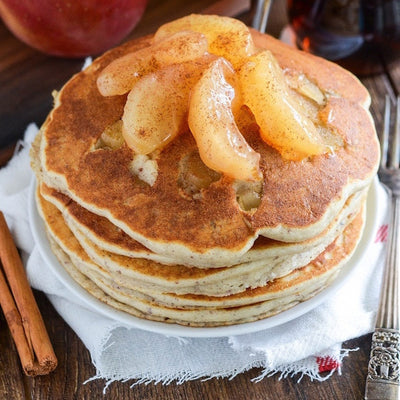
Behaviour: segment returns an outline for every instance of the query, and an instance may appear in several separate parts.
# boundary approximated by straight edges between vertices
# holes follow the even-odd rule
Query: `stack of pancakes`
[[[333,153],[314,156],[301,161],[288,161],[263,141],[253,122],[241,126],[247,141],[261,156],[260,166],[263,176],[261,191],[245,184],[239,192],[237,182],[222,174],[213,177],[206,186],[193,191],[193,168],[204,171],[195,141],[189,131],[177,137],[153,158],[157,172],[155,181],[150,184],[132,172],[132,150],[124,143],[117,149],[100,144],[103,132],[121,118],[126,99],[125,95],[105,97],[99,93],[96,83],[99,73],[114,59],[150,45],[151,37],[136,39],[108,52],[70,80],[57,95],[54,107],[32,146],[32,163],[37,179],[37,205],[45,224],[52,248],[62,265],[78,283],[94,296],[111,306],[142,318],[194,326],[213,326],[243,323],[271,316],[313,296],[329,284],[355,250],[364,226],[366,194],[376,172],[379,156],[378,145],[372,119],[368,111],[369,94],[356,78],[336,65],[293,49],[266,35],[252,31],[254,41],[259,48],[269,49],[277,59],[294,94],[301,76],[317,86],[324,96],[324,104],[315,106],[319,115],[330,113],[326,127],[343,141]],[[241,199],[256,189],[261,196],[256,207],[246,208]],[[190,169],[184,160],[196,159]]]

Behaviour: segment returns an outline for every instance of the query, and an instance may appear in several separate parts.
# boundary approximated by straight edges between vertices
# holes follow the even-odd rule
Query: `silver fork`
[[[372,338],[371,350],[366,383],[365,400],[400,400],[400,358],[399,295],[399,278],[400,258],[398,253],[400,248],[400,169],[399,165],[400,159],[400,97],[397,98],[394,135],[390,139],[390,98],[385,96],[384,128],[380,137],[381,151],[381,162],[379,170],[379,177],[382,183],[386,185],[391,194],[391,212],[384,274],[379,308],[377,316],[376,325]]]

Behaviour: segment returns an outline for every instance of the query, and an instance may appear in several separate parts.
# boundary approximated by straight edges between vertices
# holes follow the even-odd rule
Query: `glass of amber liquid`
[[[400,0],[288,0],[288,15],[290,24],[296,35],[296,43],[299,48],[338,63],[358,75],[363,76],[382,72],[386,69],[390,69],[395,61],[400,59]]]

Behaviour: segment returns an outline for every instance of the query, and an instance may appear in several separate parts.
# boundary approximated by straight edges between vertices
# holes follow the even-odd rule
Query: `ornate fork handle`
[[[399,280],[399,256],[398,252],[400,248],[399,240],[400,238],[400,199],[398,193],[392,193],[391,214],[388,241],[388,249],[385,272],[381,294],[380,304],[378,312],[375,331],[372,338],[372,341],[365,395],[365,400],[387,400],[400,399],[400,341],[399,318],[399,298],[398,294]]]

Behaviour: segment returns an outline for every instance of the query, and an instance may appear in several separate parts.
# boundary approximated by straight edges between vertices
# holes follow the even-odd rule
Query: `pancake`
[[[150,296],[141,296],[138,292],[122,288],[112,280],[105,278],[94,270],[83,273],[78,268],[56,243],[52,241],[53,250],[62,264],[75,280],[90,293],[103,302],[138,317],[153,320],[192,326],[217,326],[250,322],[271,316],[281,312],[315,295],[330,283],[335,277],[354,251],[361,235],[364,216],[362,211],[346,229],[343,235],[327,249],[316,259],[305,267],[259,288],[247,290],[241,294],[219,298],[204,296],[187,295],[179,296],[164,296],[172,300],[170,306],[158,303]],[[178,299],[186,299],[198,304],[190,307],[177,307]]]
[[[268,36],[246,28],[242,23],[225,17],[192,15],[162,27],[153,35],[133,40],[107,52],[69,80],[55,97],[55,104],[32,145],[31,161],[37,180],[36,202],[53,251],[62,265],[76,282],[100,301],[141,318],[193,326],[220,326],[255,321],[276,314],[310,298],[330,284],[354,252],[364,227],[366,195],[379,164],[379,146],[372,118],[368,110],[371,98],[358,79],[337,65],[291,48]],[[259,69],[269,74],[249,78],[260,60]],[[259,88],[266,93],[253,102],[252,93]],[[170,46],[170,37],[180,38],[181,47]],[[140,116],[151,123],[140,129]],[[107,86],[117,84],[117,91],[107,93]],[[220,26],[221,33],[209,31],[210,26]],[[134,138],[127,127],[127,119],[136,134]],[[118,79],[128,88],[119,92]],[[235,39],[227,26],[238,30]],[[212,76],[211,71],[219,71],[223,78]],[[171,33],[176,25],[180,27],[177,36]],[[149,139],[161,133],[154,145]],[[298,124],[308,126],[304,134]],[[260,115],[268,121],[267,126],[259,119]],[[280,145],[273,141],[279,135]]]
[[[144,258],[166,264],[174,264],[174,261],[163,256],[152,252],[131,238],[105,218],[92,213],[61,193],[41,183],[40,188],[41,195],[57,207],[61,212],[68,226],[73,230],[77,229],[89,240],[101,249],[116,254],[136,258]],[[270,258],[286,256],[294,254],[306,254],[313,247],[315,256],[321,252],[322,246],[327,246],[341,231],[346,226],[348,217],[355,214],[366,194],[364,190],[358,192],[350,197],[342,209],[328,227],[319,235],[306,241],[295,243],[284,243],[260,236],[246,254],[238,258],[234,265],[263,260]],[[209,264],[206,268],[218,268],[226,266],[217,260],[213,264]],[[190,266],[204,267],[202,264],[196,266],[196,260],[193,260]]]
[[[256,44],[261,48],[270,49],[282,68],[296,98],[304,98],[296,90],[295,83],[301,75],[319,86],[326,99],[325,104],[312,108],[317,116],[329,115],[324,129],[344,142],[331,154],[324,154],[297,162],[284,160],[279,153],[261,140],[258,129],[252,124],[242,126],[243,134],[250,146],[261,155],[260,167],[263,174],[261,201],[257,209],[248,212],[240,207],[232,179],[223,175],[193,197],[183,194],[179,179],[182,175],[182,160],[198,152],[196,143],[189,131],[178,136],[152,159],[157,162],[157,178],[151,187],[131,171],[132,151],[124,144],[116,150],[95,147],[103,131],[120,119],[126,99],[126,95],[105,97],[98,92],[96,81],[101,71],[113,60],[124,54],[149,46],[152,42],[152,36],[134,40],[106,53],[85,70],[72,78],[60,91],[55,106],[42,129],[40,159],[43,181],[49,186],[64,194],[89,211],[105,218],[147,249],[178,264],[193,265],[208,267],[212,265],[233,265],[250,250],[259,236],[286,242],[302,242],[321,234],[332,222],[350,196],[368,187],[376,172],[379,159],[379,148],[372,119],[366,108],[369,103],[368,93],[356,78],[336,65],[289,48],[267,36],[253,33]]]
[[[133,289],[148,290],[155,292],[171,291],[178,294],[189,293],[222,296],[241,292],[248,288],[254,288],[263,285],[267,282],[288,274],[294,270],[306,265],[315,258],[338,237],[355,216],[360,206],[358,201],[351,205],[338,226],[325,236],[325,241],[306,247],[307,243],[298,252],[286,251],[284,243],[280,243],[282,247],[271,247],[272,254],[268,257],[266,251],[264,259],[228,267],[206,269],[202,268],[188,267],[181,265],[166,265],[145,259],[122,256],[101,249],[87,238],[84,233],[71,222],[66,223],[60,211],[51,203],[38,194],[39,210],[53,238],[68,256],[74,260],[75,266],[79,263],[91,269],[98,267],[112,276],[116,283]]]

